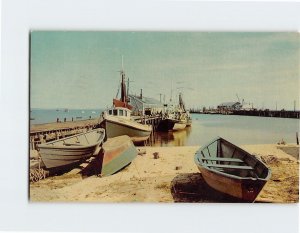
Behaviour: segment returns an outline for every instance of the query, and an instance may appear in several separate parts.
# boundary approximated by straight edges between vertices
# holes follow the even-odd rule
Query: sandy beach
[[[37,202],[108,202],[112,203],[119,202],[238,202],[240,201],[213,190],[205,183],[197,167],[194,162],[194,154],[200,148],[197,146],[186,146],[184,147],[139,147],[140,150],[145,150],[146,154],[139,154],[130,165],[112,176],[104,177],[91,176],[87,177],[83,177],[80,172],[87,164],[83,164],[64,174],[50,177],[34,183],[30,183],[30,201]],[[263,189],[257,198],[255,202],[293,203],[298,202],[299,194],[299,162],[297,159],[299,152],[299,146],[293,145],[281,145],[271,144],[269,145],[247,145],[241,146],[242,148],[263,160],[272,171],[272,176]],[[155,151],[159,154],[159,159],[153,159]]]

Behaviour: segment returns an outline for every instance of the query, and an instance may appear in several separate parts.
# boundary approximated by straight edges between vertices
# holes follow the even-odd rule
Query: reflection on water
[[[220,115],[191,114],[193,121],[192,126],[180,131],[172,132],[155,132],[152,141],[152,146],[192,146],[203,145],[215,138],[215,137],[220,136],[234,143],[242,145],[245,144],[273,144],[283,140],[289,143],[296,143],[296,132],[299,131],[299,119],[275,118],[254,117],[248,116]]]
[[[192,129],[191,127],[188,127],[184,129],[179,131],[159,132],[155,132],[154,135],[154,141],[153,146],[184,146],[188,143],[186,141],[190,134]]]

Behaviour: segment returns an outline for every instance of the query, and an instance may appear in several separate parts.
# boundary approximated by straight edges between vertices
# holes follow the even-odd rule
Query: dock
[[[204,111],[202,110],[192,109],[191,108],[190,113],[205,114],[210,114],[229,115],[235,115],[248,116],[267,117],[287,118],[289,118],[300,119],[300,111],[293,111],[279,110],[281,111],[275,110],[240,110],[220,111],[216,109],[209,109]]]
[[[86,132],[89,130],[100,127],[103,120],[100,116],[99,118],[96,118],[84,120],[57,122],[41,124],[30,125],[30,133],[29,137],[30,143],[30,150],[36,150],[36,145],[38,144],[47,142],[74,135],[80,133]],[[162,117],[161,115],[157,114],[158,115],[133,116],[133,119],[139,123],[152,125],[154,130],[155,131]]]

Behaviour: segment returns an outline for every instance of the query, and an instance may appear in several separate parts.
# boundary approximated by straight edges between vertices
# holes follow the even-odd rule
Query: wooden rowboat
[[[125,135],[117,137],[108,139],[103,145],[102,149],[103,149],[102,158],[103,163],[102,161],[101,175],[104,176],[111,175],[115,173],[123,168],[132,162],[133,159],[137,156],[138,152],[129,136]]]
[[[96,129],[87,132],[78,134],[50,142],[38,145],[39,152],[41,156],[43,162],[47,168],[54,168],[61,167],[79,162],[92,156],[95,151],[99,145],[103,142],[105,135],[105,129]]]
[[[254,156],[233,144],[220,137],[218,137],[198,150],[195,156],[195,162],[199,169],[206,183],[213,188],[219,191],[248,202],[253,202],[271,176],[271,172],[265,164]]]
[[[118,136],[119,137],[110,138],[104,143],[102,147],[97,150],[95,159],[90,162],[81,172],[83,176],[101,175],[101,177],[111,175],[117,172],[131,163],[133,159],[137,156],[138,152],[129,136],[128,135]]]

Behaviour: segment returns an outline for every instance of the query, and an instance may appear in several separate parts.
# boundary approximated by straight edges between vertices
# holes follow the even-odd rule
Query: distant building
[[[242,108],[242,104],[239,102],[224,102],[226,103],[222,103],[219,105],[217,107],[219,111],[229,111],[240,110]]]
[[[253,108],[253,104],[249,103],[243,103],[242,108],[241,106],[241,110],[248,111],[255,110],[255,108]]]
[[[159,101],[155,99],[142,96],[142,92],[141,95],[138,96],[134,95],[129,95],[129,104],[133,106],[132,113],[134,115],[141,115],[139,114],[145,115],[149,115],[158,113],[163,112],[164,107],[162,103]]]

